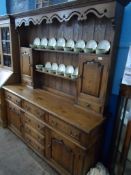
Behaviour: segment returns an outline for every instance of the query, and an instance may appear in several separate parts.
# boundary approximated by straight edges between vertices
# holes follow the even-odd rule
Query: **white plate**
[[[66,42],[64,38],[59,38],[56,45],[59,47],[65,47]]]
[[[76,67],[73,73],[73,75],[78,76],[78,67]]]
[[[56,63],[52,63],[51,71],[52,70],[53,71],[57,71],[58,67],[58,64]]]
[[[47,38],[42,38],[40,44],[42,46],[46,47],[48,43],[48,42]]]
[[[48,70],[50,70],[52,65],[51,64],[50,62],[46,62],[45,64],[45,68]]]
[[[70,39],[70,40],[67,41],[66,46],[66,47],[71,48],[73,49],[75,45],[75,42],[74,41]]]
[[[106,40],[101,40],[103,41],[100,41],[97,47],[97,49],[104,49],[105,51],[109,51],[110,47],[110,42]]]
[[[75,46],[77,48],[84,49],[85,47],[85,41],[83,40],[78,40]]]
[[[91,49],[95,50],[97,46],[97,42],[95,40],[92,40],[88,41],[85,47]]]
[[[72,65],[68,65],[66,68],[65,74],[71,74],[69,75],[73,74],[74,70],[74,67]]]
[[[58,68],[58,73],[65,73],[65,70],[66,68],[64,64],[60,64]]]
[[[55,38],[51,38],[50,40],[49,38],[48,46],[55,47],[56,45],[56,39]]]
[[[40,37],[39,39],[38,37],[34,39],[33,44],[34,45],[39,46],[40,44]]]

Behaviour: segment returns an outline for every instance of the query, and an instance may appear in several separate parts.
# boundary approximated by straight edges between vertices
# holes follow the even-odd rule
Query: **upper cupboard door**
[[[98,112],[100,112],[100,105],[101,107],[104,103],[105,97],[106,97],[106,93],[109,69],[109,59],[111,59],[107,56],[102,56],[92,55],[88,56],[83,54],[80,55],[79,64],[79,72],[80,76],[78,88],[78,100],[79,104],[81,104],[85,105],[83,100],[88,101],[88,106],[86,103],[86,107],[87,106]],[[97,105],[94,107],[89,104],[94,103]]]
[[[24,75],[31,76],[32,74],[31,70],[32,60],[32,56],[31,49],[22,47],[21,50],[21,73]]]
[[[101,85],[103,70],[103,65],[100,64],[100,63],[93,61],[86,61],[84,62],[83,63],[82,77],[81,92],[83,93],[97,97],[99,97]]]

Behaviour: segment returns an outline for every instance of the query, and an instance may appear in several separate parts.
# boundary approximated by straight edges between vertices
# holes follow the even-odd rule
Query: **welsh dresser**
[[[123,11],[123,4],[117,2],[113,0],[99,0],[79,1],[65,3],[40,9],[14,15],[15,21],[15,25],[17,29],[19,37],[21,73],[21,84],[17,84],[7,85],[3,87],[6,113],[4,117],[7,122],[7,126],[20,137],[23,141],[62,175],[85,175],[92,166],[99,160],[103,141],[104,124],[105,118],[104,113],[112,80],[114,67],[116,58],[116,54],[119,38],[120,28]],[[56,50],[37,48],[30,48],[30,46],[37,37],[42,39],[44,37],[49,38],[64,38],[67,40],[71,39],[75,41],[82,40],[87,41],[94,40],[98,43],[103,40],[108,40],[112,46],[107,54],[85,53],[82,52],[78,53],[71,51]],[[36,70],[36,65],[40,64],[45,65],[46,62],[69,65],[79,68],[79,76],[75,79],[51,73]]]

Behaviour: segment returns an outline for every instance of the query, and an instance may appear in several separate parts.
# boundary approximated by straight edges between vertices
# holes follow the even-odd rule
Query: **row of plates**
[[[107,40],[103,40],[98,43],[94,40],[89,40],[91,41],[86,42],[83,40],[78,40],[75,44],[75,41],[71,40],[72,39],[66,41],[64,38],[60,38],[57,40],[54,38],[52,38],[48,40],[47,38],[43,38],[41,39],[37,37],[37,38],[34,39],[32,47],[39,47],[51,49],[63,49],[67,51],[71,50],[75,50],[75,48],[77,52],[77,48],[79,50],[85,50],[85,52],[87,48],[87,51],[91,51],[92,52],[98,49],[101,50],[105,50],[103,51],[107,52],[109,51],[111,46],[110,47],[110,42]]]
[[[59,65],[56,63],[46,62],[45,65],[40,64],[36,65],[36,69],[39,70],[43,71],[44,72],[51,72],[57,74],[65,75],[66,77],[66,75],[70,76],[74,75],[72,76],[77,77],[78,75],[78,67],[74,67],[73,65],[67,65],[67,66],[63,64],[59,64]]]

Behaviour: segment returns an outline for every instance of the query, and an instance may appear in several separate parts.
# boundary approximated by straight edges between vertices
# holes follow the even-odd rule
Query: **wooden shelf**
[[[51,52],[62,53],[70,54],[74,54],[78,55],[80,53],[78,53],[71,51],[57,50],[53,49],[55,50],[47,49],[36,49],[38,48],[32,50],[47,52]]]
[[[107,53],[109,54],[101,54],[91,53],[79,52],[69,51],[59,50],[51,49],[53,50],[49,49],[44,49],[34,48],[33,50],[37,51],[48,52],[62,53],[69,54],[73,54],[77,55],[81,54],[94,55],[99,57],[100,56],[108,56],[111,54]]]
[[[56,77],[62,78],[67,80],[76,81],[79,77],[73,79],[73,78],[63,76],[63,75],[54,74],[54,73],[45,72],[38,70],[34,70],[37,72],[49,75]]]

